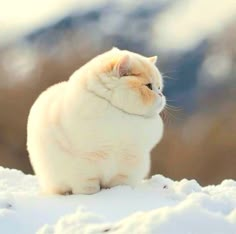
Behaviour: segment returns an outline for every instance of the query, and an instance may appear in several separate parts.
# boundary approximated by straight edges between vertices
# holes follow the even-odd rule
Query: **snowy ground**
[[[226,180],[216,186],[201,187],[195,180],[184,180],[176,182],[159,175],[154,176],[149,180],[143,182],[137,188],[133,189],[127,186],[119,186],[112,189],[103,190],[94,195],[47,196],[40,194],[37,179],[33,176],[29,175],[25,175],[21,172],[16,170],[11,170],[0,167],[0,234],[31,234],[35,233],[42,234],[58,234],[111,233],[170,234],[206,234],[236,234],[236,181],[230,180]]]

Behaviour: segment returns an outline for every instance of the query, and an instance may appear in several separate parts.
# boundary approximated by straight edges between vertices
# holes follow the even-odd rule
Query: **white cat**
[[[97,192],[103,187],[111,187],[122,184],[134,186],[149,173],[150,165],[150,151],[161,139],[163,132],[163,123],[159,115],[166,103],[165,98],[161,92],[163,85],[162,77],[155,65],[156,57],[148,58],[132,52],[115,48],[94,58],[74,73],[68,81],[54,85],[41,94],[33,105],[28,118],[27,139],[27,144],[30,160],[44,192],[48,193],[65,194],[71,192],[75,194],[92,194]]]

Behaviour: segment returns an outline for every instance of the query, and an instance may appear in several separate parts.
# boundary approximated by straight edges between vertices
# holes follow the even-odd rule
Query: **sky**
[[[165,51],[173,52],[173,50],[187,50],[190,48],[194,47],[205,38],[213,35],[219,32],[227,26],[231,21],[236,20],[236,0],[226,0],[222,1],[210,0],[183,0],[181,1],[177,1],[169,8],[156,18],[156,23],[154,26],[154,30],[158,38],[158,48]]]
[[[236,0],[230,0],[219,1],[211,0],[178,0],[172,2],[167,0],[159,0],[158,4],[165,2],[170,2],[170,7],[164,10],[161,14],[157,14],[153,28],[153,32],[157,39],[156,43],[158,47],[165,51],[182,50],[186,50],[197,45],[202,39],[220,31],[231,21],[236,19]],[[88,0],[84,1],[76,0],[42,0],[38,1],[32,0],[22,0],[18,1],[14,0],[0,0],[0,42],[5,42],[27,33],[36,28],[55,22],[59,19],[74,11],[84,11],[98,6],[104,3],[108,2],[108,0]],[[118,3],[123,6],[124,10],[131,10],[134,6],[134,0],[130,1],[125,1],[123,0]],[[157,4],[157,1],[149,0],[145,4]],[[112,21],[108,23],[112,26]]]
[[[39,0],[41,1],[33,0],[18,0],[20,1],[12,0],[0,0],[0,42],[3,42],[24,34],[32,30],[41,26],[49,24],[58,19],[62,18],[71,12],[75,10],[85,10],[90,7],[99,4],[107,0],[88,0],[84,1],[76,0]]]

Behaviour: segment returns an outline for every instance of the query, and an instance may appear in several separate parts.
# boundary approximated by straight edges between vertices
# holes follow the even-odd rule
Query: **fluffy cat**
[[[162,93],[163,83],[161,74],[155,65],[156,57],[148,58],[129,51],[114,48],[109,51],[96,57],[73,73],[69,80],[52,86],[42,93],[32,106],[28,119],[27,134],[27,146],[31,163],[44,193],[63,194],[69,193],[78,194],[92,194],[97,192],[103,187],[107,188],[123,184],[134,186],[149,173],[150,165],[150,151],[161,139],[163,132],[163,123],[159,115],[166,103],[165,98]]]

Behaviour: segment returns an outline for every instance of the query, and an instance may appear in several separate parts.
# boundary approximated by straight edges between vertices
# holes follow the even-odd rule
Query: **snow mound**
[[[153,176],[151,179],[143,181],[140,185],[133,189],[128,186],[118,186],[111,189],[102,190],[98,193],[93,195],[47,196],[40,193],[39,187],[35,176],[25,175],[21,171],[7,169],[0,167],[0,233],[9,234],[52,234],[97,233],[126,233],[167,234],[172,233],[176,234],[180,233],[203,234],[236,234],[236,181],[232,180],[225,180],[221,184],[214,186],[201,187],[195,180],[189,180],[173,181],[160,175]]]

